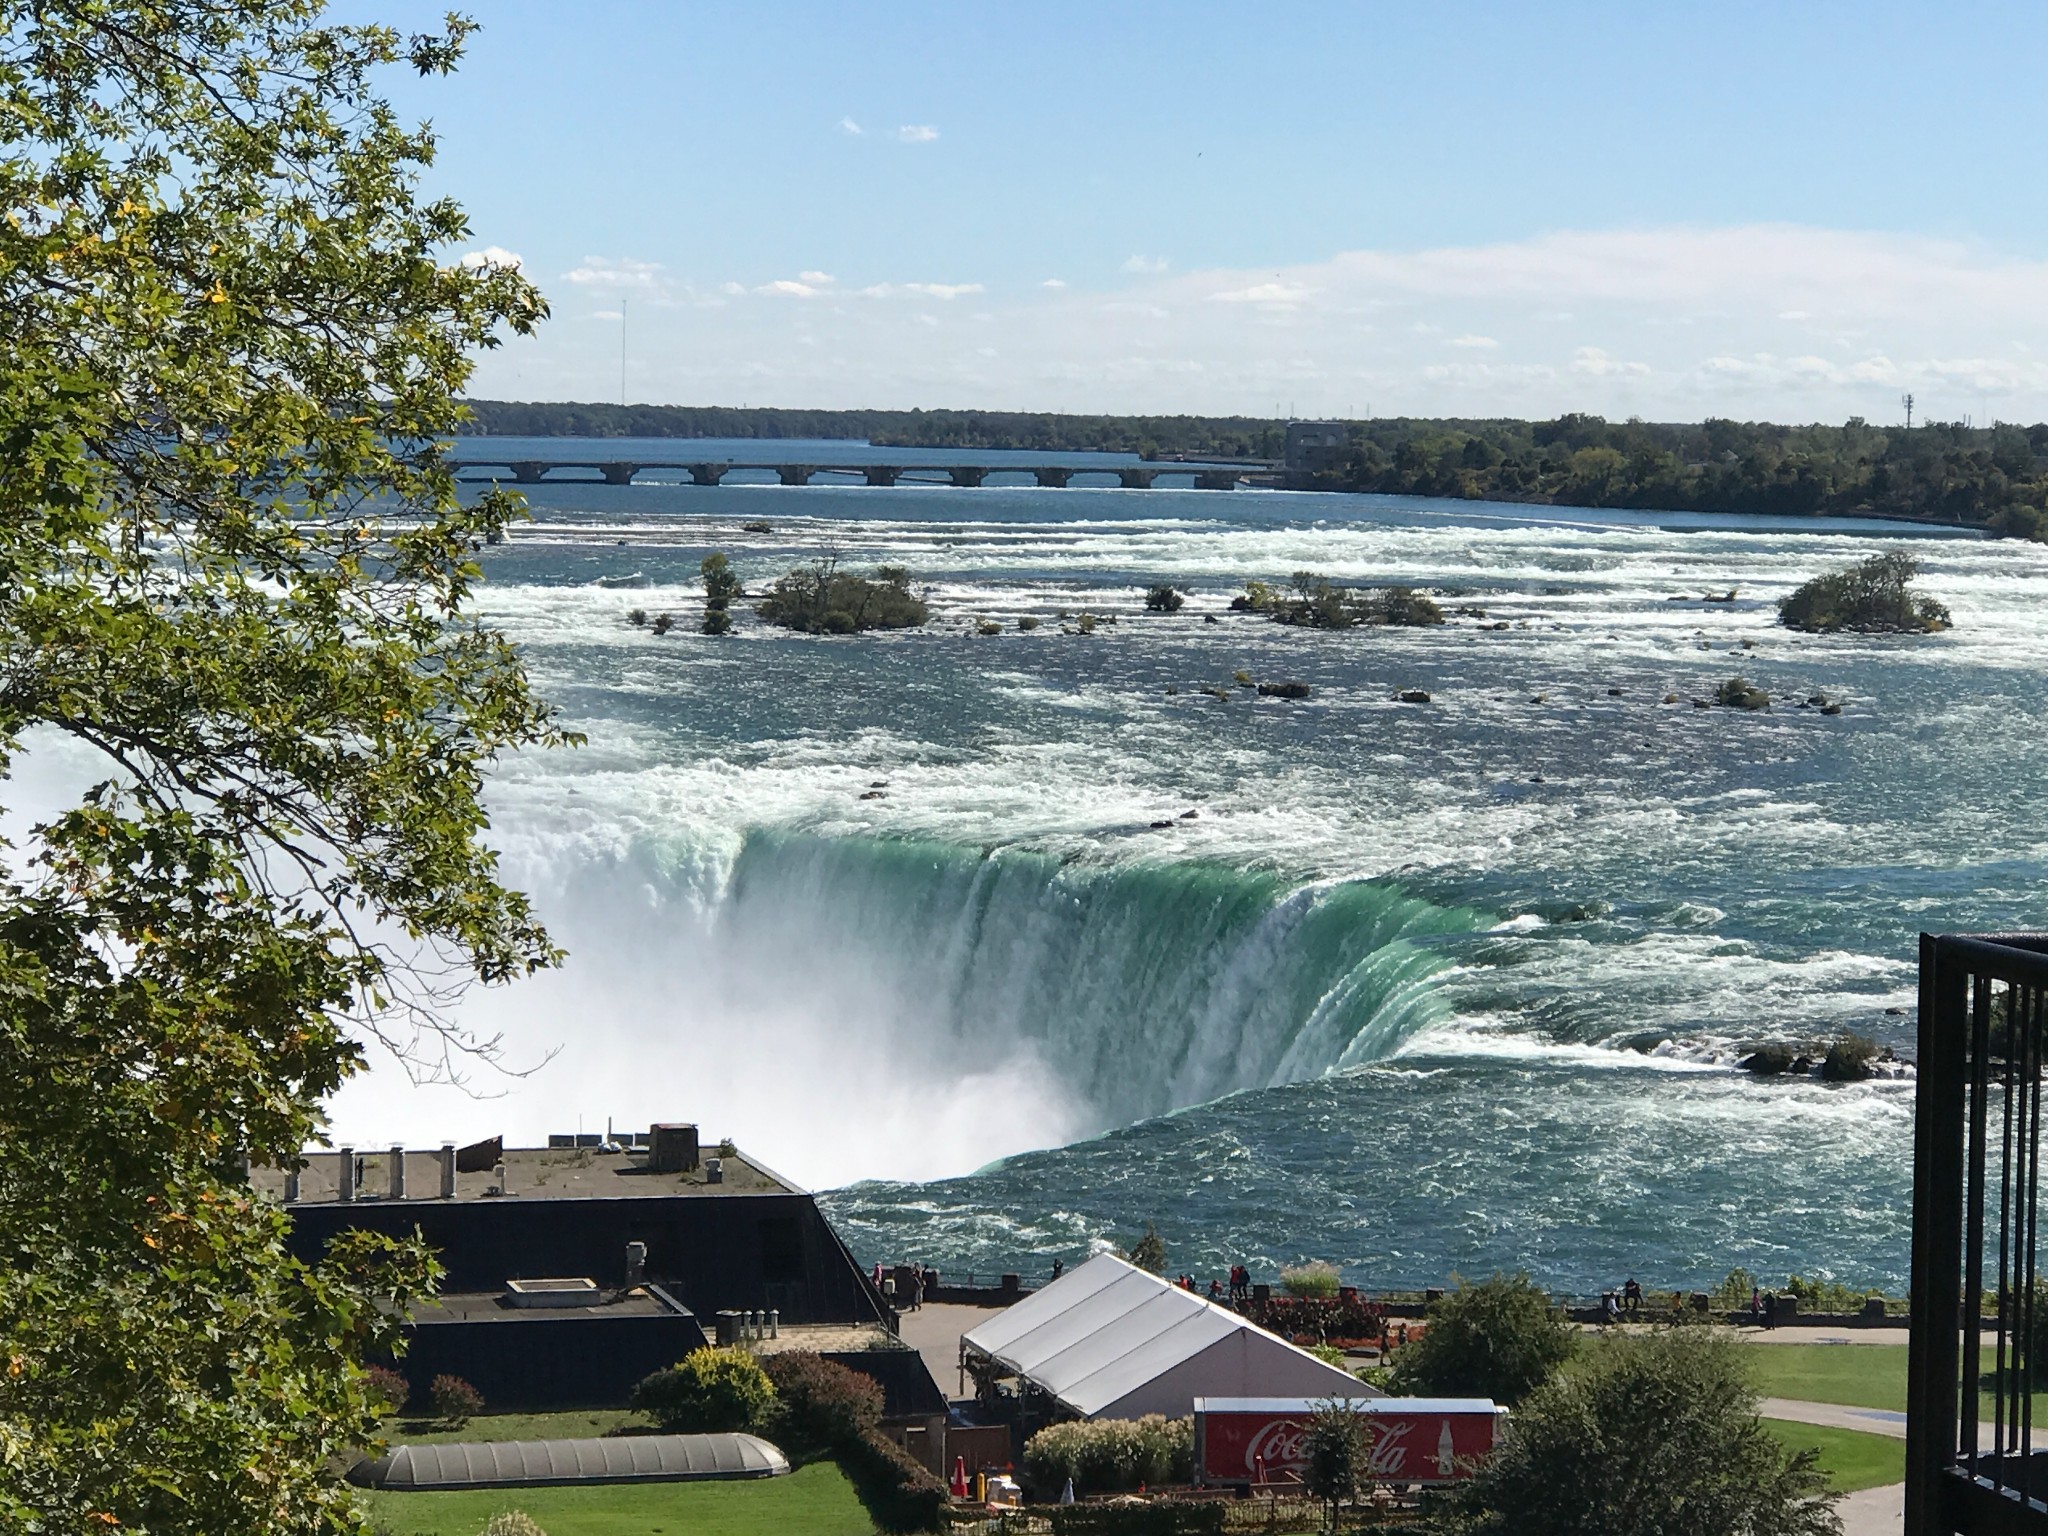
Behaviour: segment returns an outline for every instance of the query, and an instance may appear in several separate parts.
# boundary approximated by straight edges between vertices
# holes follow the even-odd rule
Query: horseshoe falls
[[[1580,1292],[1633,1272],[1670,1287],[1713,1280],[1735,1265],[1901,1287],[1906,1277],[1912,1082],[1757,1081],[1734,1066],[1751,1045],[1855,1031],[1910,1053],[1917,932],[2040,926],[2048,912],[2048,549],[1844,520],[1769,521],[1262,492],[548,484],[532,487],[533,521],[486,555],[481,604],[588,745],[502,763],[487,792],[501,862],[571,953],[559,972],[463,999],[461,1027],[500,1042],[503,1070],[469,1065],[465,1085],[419,1084],[386,1060],[335,1099],[334,1130],[361,1144],[693,1120],[816,1188],[860,1257],[1032,1274],[1158,1224],[1177,1270],[1329,1259],[1362,1285],[1417,1285],[1505,1266]],[[827,639],[768,630],[743,610],[733,637],[697,635],[699,560],[723,549],[751,591],[815,557],[910,566],[934,609],[924,631]],[[1774,624],[1776,598],[1817,572],[1904,546],[1958,623],[1940,637],[1800,636]],[[1452,621],[1431,630],[1294,631],[1227,608],[1242,583],[1301,571],[1437,590]],[[1767,713],[1692,707],[1738,673],[1775,697]],[[1178,614],[1146,614],[1143,589],[1165,582],[1188,594]],[[1262,698],[1239,678],[1307,682],[1308,699]],[[667,635],[629,621],[633,608],[678,618]]]

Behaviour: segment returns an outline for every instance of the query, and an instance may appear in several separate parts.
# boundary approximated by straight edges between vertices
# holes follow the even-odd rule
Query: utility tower
[[[1911,393],[1907,393],[1902,396],[1902,402],[1904,407],[1906,419],[1906,428],[1910,431],[1912,424],[1912,417],[1914,406],[1914,397]]]

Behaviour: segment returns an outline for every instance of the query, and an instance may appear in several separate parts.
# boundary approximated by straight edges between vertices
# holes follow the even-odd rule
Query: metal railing
[[[2048,1533],[2048,1410],[2036,1435],[2034,1389],[2048,1389],[2048,1270],[2039,1253],[2045,1029],[2048,1025],[2048,935],[1921,936],[1919,1030],[1905,1508],[1905,1536],[1974,1536],[1978,1533]]]

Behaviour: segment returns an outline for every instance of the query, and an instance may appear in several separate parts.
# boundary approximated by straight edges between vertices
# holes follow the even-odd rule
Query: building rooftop
[[[427,1150],[355,1149],[354,1201],[365,1205],[444,1201],[445,1160],[454,1160],[453,1200],[586,1199],[803,1193],[798,1187],[742,1155],[694,1154],[680,1171],[656,1171],[654,1149],[645,1143],[612,1150],[593,1144],[552,1145],[544,1148],[510,1148],[481,1143],[469,1148]],[[294,1189],[285,1170],[253,1168],[248,1180],[255,1191],[302,1204],[339,1202],[342,1150],[309,1150]],[[393,1193],[393,1157],[403,1157],[402,1196]],[[597,1137],[553,1137],[557,1143],[596,1143]]]
[[[676,1310],[642,1287],[623,1292],[604,1291],[598,1301],[590,1305],[525,1308],[510,1305],[502,1291],[445,1294],[411,1309],[410,1318],[416,1323],[494,1321],[520,1322],[572,1318],[676,1315]]]

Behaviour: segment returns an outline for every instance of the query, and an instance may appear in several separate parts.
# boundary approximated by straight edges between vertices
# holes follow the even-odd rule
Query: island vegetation
[[[1848,569],[1813,578],[1779,601],[1780,623],[1808,632],[1927,633],[1948,629],[1952,620],[1948,608],[1934,599],[1912,592],[1909,584],[1918,571],[1914,558],[1899,551],[1873,556]]]
[[[835,558],[829,556],[778,578],[755,605],[756,615],[769,624],[810,634],[848,634],[879,629],[899,629],[920,626],[929,618],[928,604],[912,589],[910,573],[903,565],[879,565],[871,579],[840,569]]]
[[[1407,587],[1351,588],[1340,586],[1313,572],[1298,570],[1284,587],[1255,580],[1247,583],[1245,592],[1231,601],[1233,611],[1260,613],[1281,624],[1329,629],[1369,626],[1421,627],[1445,623],[1444,612],[1431,597]]]

